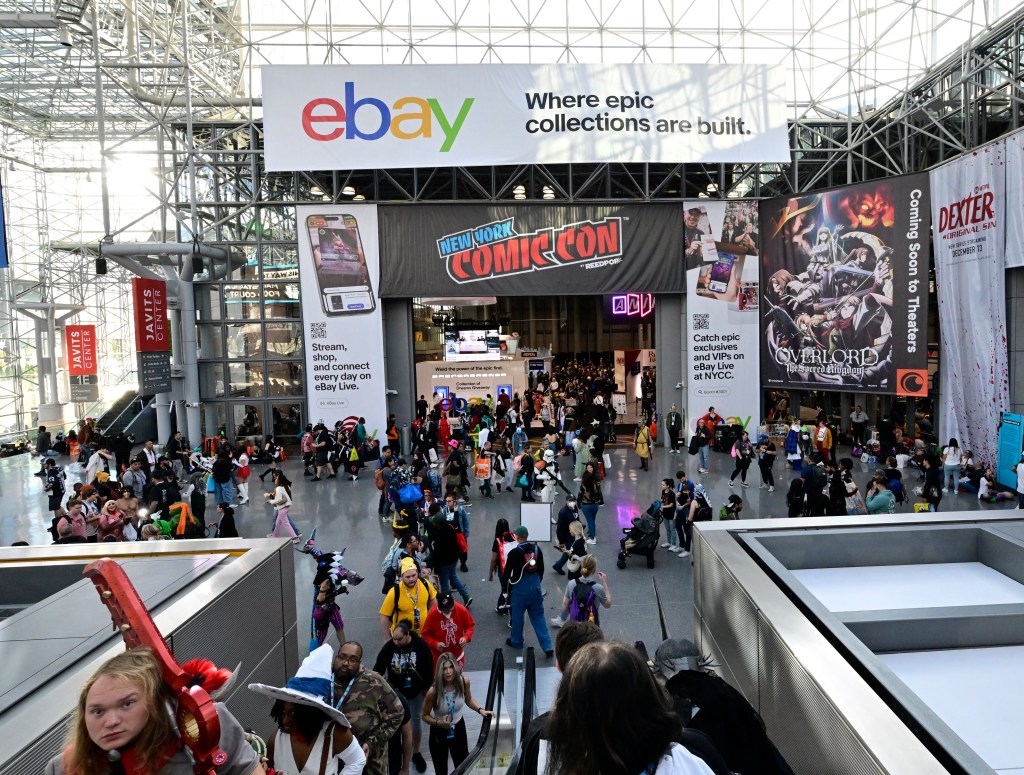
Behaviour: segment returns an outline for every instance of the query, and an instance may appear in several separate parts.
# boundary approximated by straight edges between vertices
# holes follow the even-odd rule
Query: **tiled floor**
[[[661,639],[652,582],[656,580],[672,636],[693,638],[692,603],[692,571],[690,562],[659,548],[655,570],[647,570],[643,558],[633,557],[623,571],[614,567],[622,527],[657,497],[661,477],[672,477],[681,465],[696,471],[695,458],[658,449],[650,472],[638,470],[638,459],[624,448],[611,449],[612,464],[604,485],[606,504],[598,514],[598,544],[592,548],[608,578],[614,605],[602,614],[602,626],[608,636],[630,641],[641,639],[656,645]],[[370,663],[380,643],[377,611],[381,602],[379,565],[391,538],[390,529],[377,518],[378,494],[369,471],[354,483],[343,477],[314,483],[302,478],[300,464],[289,460],[284,469],[295,481],[292,516],[306,536],[316,526],[318,543],[324,550],[347,547],[346,564],[368,580],[340,599],[348,638],[363,642]],[[503,516],[518,525],[519,491],[487,500],[475,496],[469,509],[471,523],[469,572],[463,579],[475,598],[472,610],[477,618],[477,631],[467,657],[467,670],[488,670],[492,648],[502,646],[508,633],[505,619],[493,611],[499,585],[485,581],[495,520]],[[0,519],[0,543],[6,546],[19,539],[34,543],[50,543],[44,526],[50,522],[39,478],[32,476],[38,464],[26,455],[0,460],[0,497],[6,506]],[[750,488],[727,488],[732,461],[725,454],[712,454],[711,474],[694,479],[708,485],[715,505],[722,503],[734,491],[746,500],[745,517],[786,516],[784,500],[789,478],[777,463],[775,474],[779,485],[773,493],[758,489],[759,475],[751,470]],[[252,505],[237,508],[236,521],[242,535],[259,539],[269,533],[272,517],[259,492],[271,489],[254,477],[250,481]],[[303,555],[296,558],[300,626],[308,622],[314,562]],[[550,572],[545,577],[549,618],[560,606],[565,579]],[[971,495],[945,497],[942,510],[974,510],[981,504]],[[857,464],[859,483],[869,478],[868,467]],[[555,558],[549,544],[544,547],[549,565]],[[526,644],[537,646],[528,624]],[[514,654],[507,648],[507,664],[514,664]],[[916,473],[907,472],[908,481],[913,486]]]

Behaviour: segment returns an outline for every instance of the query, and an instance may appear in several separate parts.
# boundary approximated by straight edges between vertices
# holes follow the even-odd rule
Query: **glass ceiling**
[[[1002,0],[587,0],[131,0],[3,0],[0,4],[0,122],[5,134],[80,138],[96,131],[95,63],[104,63],[104,100],[114,134],[136,133],[139,122],[160,122],[185,113],[183,64],[187,64],[197,117],[259,118],[247,101],[260,96],[259,66],[268,63],[351,63],[355,64],[704,62],[781,64],[786,67],[792,119],[846,118],[886,103],[926,71],[1021,4]],[[93,35],[93,1],[96,5],[98,37]]]

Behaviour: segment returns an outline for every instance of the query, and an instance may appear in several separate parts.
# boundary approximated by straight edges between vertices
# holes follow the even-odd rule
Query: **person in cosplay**
[[[268,739],[267,758],[274,770],[292,775],[360,775],[366,762],[364,751],[352,733],[350,724],[345,715],[331,704],[333,684],[332,663],[335,655],[330,645],[323,645],[313,651],[304,659],[295,676],[280,688],[257,683],[249,684],[249,690],[275,699],[270,715],[278,725],[278,730]]]
[[[74,713],[64,752],[50,761],[44,771],[49,775],[192,775],[194,760],[179,736],[172,710],[173,696],[161,673],[161,665],[153,651],[147,648],[134,648],[109,659],[83,684]],[[239,723],[223,705],[218,703],[216,709],[220,725],[219,749],[227,755],[224,764],[217,767],[218,775],[266,775],[257,755]],[[218,670],[207,660],[194,660],[181,667],[193,676],[191,685],[204,687],[216,699],[218,689],[226,691],[231,671]]]

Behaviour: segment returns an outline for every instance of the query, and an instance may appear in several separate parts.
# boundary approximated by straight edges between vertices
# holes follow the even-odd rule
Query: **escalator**
[[[139,432],[141,428],[135,427],[145,420],[146,410],[150,408],[154,398],[152,395],[142,395],[135,391],[128,391],[111,406],[97,421],[97,427],[108,437],[122,432],[126,433],[133,430]],[[142,438],[150,438],[152,434],[148,432],[148,425],[140,434]]]
[[[514,772],[523,741],[527,735],[531,722],[543,710],[538,707],[537,694],[537,676],[534,649],[528,648],[520,665],[506,676],[503,651],[497,648],[494,653],[484,707],[494,711],[494,718],[483,718],[476,744],[465,761],[454,770],[453,775],[468,773],[483,773],[503,775]]]

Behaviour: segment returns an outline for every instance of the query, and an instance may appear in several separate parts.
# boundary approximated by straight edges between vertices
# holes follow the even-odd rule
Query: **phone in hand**
[[[735,260],[735,256],[725,253],[720,253],[718,259],[712,267],[710,272],[710,276],[708,282],[708,289],[714,293],[726,293],[732,276]]]
[[[331,315],[372,312],[375,308],[375,300],[359,232],[357,219],[351,214],[337,215],[310,215],[306,222],[324,314]]]

